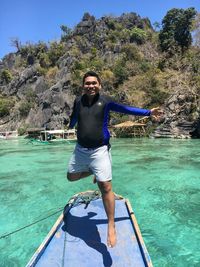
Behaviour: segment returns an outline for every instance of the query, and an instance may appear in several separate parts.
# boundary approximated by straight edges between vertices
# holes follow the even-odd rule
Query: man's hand
[[[159,121],[163,115],[164,114],[163,110],[160,109],[160,107],[155,107],[157,108],[152,108],[151,111],[151,116],[154,120],[155,118],[155,121]]]

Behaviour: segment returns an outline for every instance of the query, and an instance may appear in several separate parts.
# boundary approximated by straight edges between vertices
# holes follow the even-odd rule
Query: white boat
[[[6,135],[5,137],[4,135],[0,133],[0,139],[6,139]]]
[[[1,131],[0,134],[0,139],[6,139],[4,140],[10,139],[14,139],[18,138],[18,132],[16,131]]]
[[[72,129],[68,130],[45,130],[40,132],[40,140],[44,141],[53,142],[72,141],[76,141],[76,131],[75,129]]]

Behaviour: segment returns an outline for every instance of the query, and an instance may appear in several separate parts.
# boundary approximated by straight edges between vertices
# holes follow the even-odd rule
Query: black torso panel
[[[106,120],[105,116],[105,112],[106,104],[110,101],[103,96],[101,96],[97,95],[94,100],[91,106],[89,104],[86,97],[82,97],[79,103],[78,114],[77,113],[78,126],[77,131],[78,143],[83,146],[86,147],[97,147],[103,145],[104,145],[104,132],[103,130],[105,121]]]

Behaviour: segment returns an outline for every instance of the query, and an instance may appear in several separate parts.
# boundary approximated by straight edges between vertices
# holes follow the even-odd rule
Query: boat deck
[[[45,266],[51,267],[60,266],[73,267],[77,266],[82,267],[89,267],[93,266],[98,267],[106,266],[123,267],[137,267],[152,266],[151,261],[145,247],[144,243],[138,241],[137,229],[133,225],[132,216],[130,211],[127,206],[126,199],[116,200],[115,218],[117,235],[117,245],[113,248],[108,248],[106,244],[107,234],[107,219],[101,199],[97,199],[90,202],[88,205],[79,203],[66,211],[64,218],[56,233],[52,238],[48,246],[41,254],[42,254],[36,266],[44,267]]]

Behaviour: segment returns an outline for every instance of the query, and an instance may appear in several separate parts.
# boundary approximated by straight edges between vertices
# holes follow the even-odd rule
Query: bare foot
[[[116,238],[116,234],[115,225],[113,224],[108,224],[108,229],[107,244],[109,248],[110,246],[110,248],[115,246],[117,241]]]
[[[93,180],[94,185],[97,181],[96,182],[96,177],[94,175]]]

